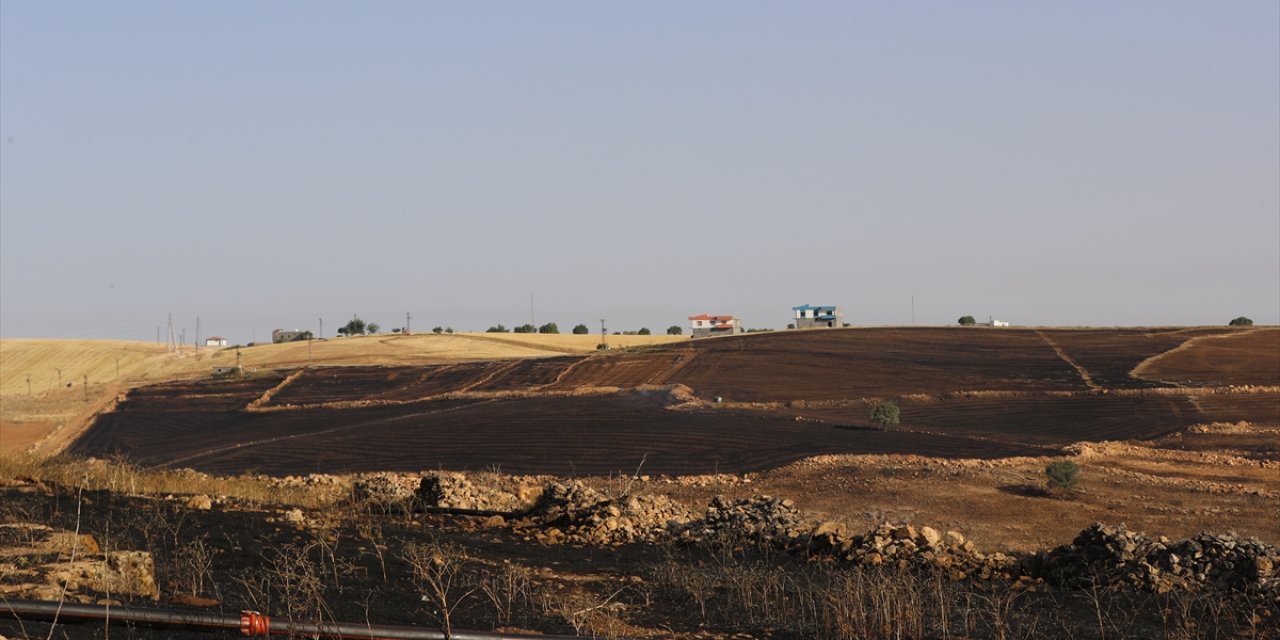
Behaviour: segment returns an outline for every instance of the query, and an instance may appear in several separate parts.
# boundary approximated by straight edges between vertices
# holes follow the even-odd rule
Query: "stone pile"
[[[465,474],[459,473],[441,472],[422,476],[418,483],[416,496],[425,506],[439,508],[510,512],[521,510],[529,505],[516,493],[487,483],[481,484],[473,482]]]
[[[414,487],[411,480],[397,474],[385,473],[373,473],[359,476],[352,481],[351,488],[352,498],[357,501],[371,504],[380,507],[385,510],[410,508],[414,497]]]
[[[791,501],[766,495],[734,500],[729,500],[722,496],[714,497],[701,520],[690,523],[679,534],[679,540],[687,542],[753,542],[782,547],[789,546],[810,530],[803,515]]]
[[[1240,537],[1232,533],[1217,535],[1204,532],[1186,540],[1171,541],[1164,537],[1154,540],[1121,526],[1111,526],[1095,523],[1081,532],[1071,544],[1037,554],[1027,560],[1030,569],[1046,578],[1067,586],[1082,586],[1097,582],[1106,585],[1123,585],[1159,593],[1175,590],[1198,590],[1206,588],[1256,591],[1280,602],[1280,549],[1251,538]]]
[[[543,542],[592,544],[609,546],[633,543],[655,543],[669,539],[673,531],[689,522],[694,514],[687,507],[664,496],[639,495],[609,496],[574,480],[569,483],[552,483],[547,485],[520,525],[539,528],[534,537]]]

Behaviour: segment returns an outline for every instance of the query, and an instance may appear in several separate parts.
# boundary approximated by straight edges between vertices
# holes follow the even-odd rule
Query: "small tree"
[[[637,335],[651,335],[651,331],[647,327],[643,327],[638,330]]]
[[[525,334],[536,333],[537,329],[531,324],[527,323],[522,325],[516,326],[513,330],[514,333]]]
[[[560,332],[558,326],[555,322],[550,322],[545,324],[538,328],[538,333],[545,334],[559,334]]]
[[[796,328],[796,326],[794,323],[790,323],[788,324],[787,324],[786,328],[790,330]]]
[[[510,332],[505,326],[501,324],[496,325],[491,327],[486,330],[486,333],[505,333]]]
[[[579,324],[573,327],[572,332],[575,335],[585,335],[589,333],[589,328],[584,324]]]
[[[437,326],[432,328],[432,333],[436,334],[440,334],[444,332],[443,328],[439,326]]]
[[[1064,491],[1074,489],[1078,483],[1080,468],[1075,462],[1068,460],[1061,460],[1050,463],[1045,470],[1048,485],[1051,489]]]
[[[371,334],[375,334],[379,333],[380,329],[380,325],[376,323],[368,323],[367,328],[367,333]]]
[[[366,323],[356,315],[353,315],[353,319],[338,329],[339,334],[351,336],[358,335],[363,335],[366,331]]]
[[[1250,318],[1242,316],[1233,319],[1229,322],[1229,326],[1252,326],[1253,322]]]
[[[668,327],[666,331],[667,335],[683,335],[683,328],[678,325],[673,325]]]
[[[976,321],[974,317],[970,315],[966,315],[959,318],[958,323],[962,326],[972,326],[976,325]]]
[[[900,423],[900,408],[896,403],[887,401],[878,404],[874,407],[871,413],[870,418],[872,422],[883,426],[896,425]]]
[[[453,328],[451,327],[446,327],[444,331],[444,333],[449,334],[453,334],[454,332]]]

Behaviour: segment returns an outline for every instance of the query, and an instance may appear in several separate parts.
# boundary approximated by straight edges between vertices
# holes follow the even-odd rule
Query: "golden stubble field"
[[[47,445],[63,444],[119,394],[134,386],[170,380],[208,377],[214,367],[241,366],[247,369],[285,369],[311,366],[439,364],[483,360],[543,357],[594,352],[601,339],[600,335],[459,333],[453,334],[378,335],[232,348],[196,348],[188,346],[176,353],[152,342],[102,340],[0,339],[0,453],[22,451],[56,433],[58,437]],[[631,347],[678,342],[688,337],[660,335],[608,335],[610,347]]]

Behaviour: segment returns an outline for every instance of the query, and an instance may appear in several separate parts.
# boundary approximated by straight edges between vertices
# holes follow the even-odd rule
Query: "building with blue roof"
[[[797,329],[826,328],[843,327],[843,311],[837,306],[811,305],[806,304],[799,306],[793,307],[794,317],[794,324]]]

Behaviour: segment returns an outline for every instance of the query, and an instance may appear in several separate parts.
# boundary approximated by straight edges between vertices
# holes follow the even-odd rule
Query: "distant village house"
[[[831,328],[843,326],[843,312],[838,306],[816,306],[807,304],[793,307],[795,328],[799,329],[822,328]]]
[[[272,333],[272,343],[283,343],[297,340],[304,332],[296,329],[292,330],[275,329]]]
[[[731,315],[714,315],[705,314],[687,317],[691,324],[691,337],[696,338],[744,333],[739,318]]]
[[[205,347],[224,347],[228,345],[227,339],[219,336],[210,336],[205,339]]]

